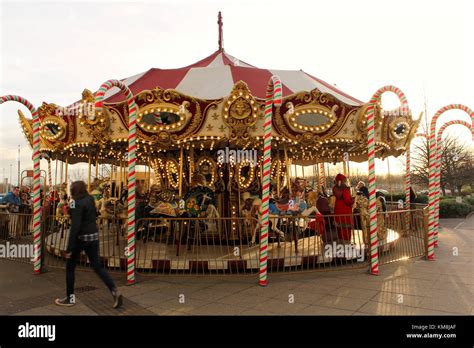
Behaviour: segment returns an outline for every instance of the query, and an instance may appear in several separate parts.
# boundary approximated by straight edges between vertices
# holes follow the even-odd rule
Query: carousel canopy
[[[229,147],[239,149],[263,149],[263,141],[265,96],[267,84],[272,75],[279,75],[283,85],[283,103],[272,111],[272,148],[278,158],[280,152],[288,152],[288,156],[302,164],[342,161],[347,155],[350,160],[359,162],[367,160],[367,133],[366,112],[368,105],[325,82],[301,70],[283,70],[261,69],[236,58],[225,51],[222,44],[222,21],[219,15],[219,45],[217,51],[196,63],[177,69],[153,69],[121,80],[131,89],[137,106],[137,154],[139,163],[149,163],[165,153],[174,158],[183,149],[191,152],[193,148],[208,152],[207,156],[215,156],[216,150]],[[49,154],[50,158],[68,159],[70,163],[89,161],[93,158],[102,162],[114,163],[126,153],[128,144],[128,110],[124,95],[117,87],[106,92],[103,109],[86,116],[89,105],[94,105],[96,95],[85,88],[81,100],[65,108],[52,103],[44,103],[38,109],[40,121],[40,151]],[[377,104],[375,126],[375,151],[377,157],[396,156],[402,154],[416,131],[419,121],[414,122],[411,113],[401,113],[397,110],[387,112]],[[22,129],[32,144],[32,121],[19,112]]]
[[[147,71],[121,80],[131,89],[134,96],[145,90],[150,90],[157,87],[164,89],[173,89],[181,93],[204,99],[218,99],[229,95],[237,81],[245,81],[252,95],[258,98],[264,98],[267,83],[272,75],[278,75],[283,83],[283,95],[288,95],[304,91],[309,91],[316,88],[325,93],[329,93],[347,104],[356,106],[363,104],[359,100],[341,91],[330,84],[315,77],[301,70],[278,70],[257,68],[234,57],[226,52],[221,48],[209,56],[189,66],[177,69],[165,69],[153,68]],[[122,101],[124,97],[117,87],[106,94],[106,102],[115,103]]]

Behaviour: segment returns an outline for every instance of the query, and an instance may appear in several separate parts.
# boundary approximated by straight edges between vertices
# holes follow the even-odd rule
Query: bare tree
[[[442,141],[441,150],[441,170],[440,184],[444,195],[446,195],[446,189],[449,188],[453,194],[456,190],[460,193],[462,186],[467,184],[471,185],[474,183],[473,156],[469,148],[465,145],[458,143],[456,138],[448,137]],[[429,183],[429,147],[426,139],[423,139],[422,144],[416,144],[412,147],[414,156],[412,164],[413,172],[413,181],[414,183],[427,188]]]

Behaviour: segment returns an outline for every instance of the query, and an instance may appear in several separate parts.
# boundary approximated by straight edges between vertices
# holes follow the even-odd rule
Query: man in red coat
[[[333,189],[333,194],[336,199],[334,211],[335,215],[336,215],[335,220],[337,231],[338,237],[338,241],[342,243],[350,243],[352,235],[353,219],[352,213],[352,209],[354,202],[353,198],[351,196],[350,189],[347,183],[347,179],[344,175],[339,173],[335,179],[335,185]]]

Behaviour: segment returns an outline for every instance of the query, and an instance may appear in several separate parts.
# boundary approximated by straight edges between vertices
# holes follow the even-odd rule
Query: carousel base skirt
[[[180,240],[169,235],[164,238],[146,241],[136,240],[136,270],[141,271],[151,271],[156,270],[163,271],[206,272],[237,273],[244,272],[257,273],[260,265],[259,256],[259,245],[250,246],[239,241],[223,241],[215,238],[203,237],[196,239]],[[291,236],[287,236],[286,241],[280,241],[276,238],[269,238],[268,257],[268,271],[282,271],[301,268],[318,268],[325,269],[344,265],[359,266],[366,265],[368,261],[368,245],[364,244],[362,230],[353,230],[351,243],[324,242],[320,236],[314,235],[306,237],[300,235],[297,241],[293,240]],[[109,269],[124,270],[127,262],[125,254],[126,238],[112,231],[107,232],[101,231],[100,236],[100,255],[102,263]],[[67,230],[62,233],[57,232],[51,233],[45,238],[46,252],[55,259],[63,258],[69,235]],[[379,251],[381,255],[393,249],[397,243],[406,240],[393,230],[388,228],[385,241],[379,241]],[[87,265],[88,261],[86,255],[81,255],[80,264]]]

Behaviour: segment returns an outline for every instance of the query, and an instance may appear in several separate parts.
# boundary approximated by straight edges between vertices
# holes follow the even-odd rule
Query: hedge
[[[462,203],[457,203],[455,199],[445,199],[440,201],[440,218],[463,218],[467,216],[470,212],[474,211],[474,199],[471,198],[468,203],[464,198]]]
[[[395,202],[401,200],[405,202],[405,193],[396,193],[391,195],[389,194],[386,195],[386,199],[390,201],[391,200]],[[418,195],[416,198],[414,203],[424,204],[428,204],[428,196],[426,195]]]

